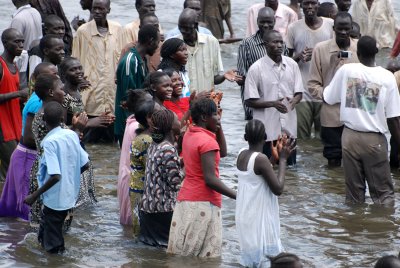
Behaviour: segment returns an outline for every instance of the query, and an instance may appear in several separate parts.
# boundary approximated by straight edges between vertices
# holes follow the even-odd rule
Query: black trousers
[[[38,237],[38,241],[47,252],[52,253],[62,253],[65,249],[64,245],[63,228],[64,221],[67,215],[69,210],[58,211],[44,206],[42,210],[42,216],[39,229]]]

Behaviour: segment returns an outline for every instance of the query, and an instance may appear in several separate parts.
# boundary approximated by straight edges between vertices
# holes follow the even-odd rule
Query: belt
[[[18,149],[18,150],[26,153],[35,154],[36,156],[37,152],[36,150],[32,150],[25,147],[19,143],[20,144],[18,144],[16,149]]]

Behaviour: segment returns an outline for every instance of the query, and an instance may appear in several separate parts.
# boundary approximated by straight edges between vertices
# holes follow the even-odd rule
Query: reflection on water
[[[344,182],[342,169],[329,170],[322,156],[322,147],[318,139],[298,142],[298,166],[288,170],[284,192],[279,199],[281,220],[282,241],[286,250],[298,254],[306,263],[305,267],[371,267],[377,258],[385,254],[398,254],[400,242],[399,221],[399,211],[400,197],[396,195],[396,207],[388,209],[373,205],[369,198],[368,204],[350,207],[344,204]],[[88,145],[88,149],[90,153],[95,167],[97,194],[99,202],[96,206],[76,211],[72,227],[66,238],[67,252],[62,256],[51,256],[43,252],[36,241],[36,236],[32,233],[27,234],[28,224],[14,219],[0,219],[0,266],[11,267],[38,267],[42,266],[57,267],[108,266],[138,267],[238,267],[239,249],[234,220],[235,201],[223,198],[223,253],[220,259],[207,260],[169,256],[162,250],[147,247],[133,240],[131,229],[122,227],[119,223],[118,204],[116,194],[116,185],[119,156],[119,149],[114,145]],[[219,87],[224,91],[223,105],[223,126],[228,143],[229,156],[221,160],[221,177],[231,188],[236,188],[235,163],[236,154],[245,144],[243,137],[244,123],[238,87],[226,82]],[[182,1],[157,1],[159,18],[165,29],[171,29],[179,14],[175,10],[180,10]],[[113,0],[110,17],[124,24],[137,15],[134,11],[128,13],[123,11],[133,6],[132,0]],[[256,1],[232,0],[234,24],[238,36],[244,36],[245,8]],[[233,45],[222,45],[224,65],[226,69],[236,66],[237,44]],[[61,0],[70,19],[75,15],[87,16],[78,5],[79,1],[71,1]],[[2,18],[8,18],[13,9],[9,1],[0,0]],[[394,175],[396,194],[399,190],[399,172]],[[386,62],[387,50],[380,58],[378,63]],[[4,19],[0,23],[0,29],[4,29],[8,22]],[[393,1],[396,6],[398,15],[400,3]]]

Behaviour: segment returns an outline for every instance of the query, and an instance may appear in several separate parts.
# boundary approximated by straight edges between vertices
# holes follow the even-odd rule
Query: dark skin
[[[43,186],[25,198],[24,203],[30,206],[44,193],[54,186],[57,183],[61,180],[61,175],[57,174],[52,174],[54,175],[50,175],[50,177]],[[89,164],[87,163],[82,167],[81,168],[81,174],[86,170],[89,168]],[[54,126],[50,126],[47,124],[48,131],[50,131],[55,128],[61,125],[59,124]],[[63,120],[60,120],[60,124],[61,122]]]
[[[178,27],[183,37],[183,39],[188,46],[194,47],[196,44],[198,36],[197,35],[198,24],[197,19],[197,13],[193,10],[187,10],[186,14],[180,16],[178,24]],[[220,84],[226,80],[228,80],[232,82],[242,80],[241,76],[237,74],[235,70],[229,70],[222,75],[218,74],[214,76],[214,85]]]
[[[3,33],[4,38],[3,42],[4,50],[3,54],[1,56],[6,63],[9,70],[12,74],[17,74],[17,69],[13,61],[14,61],[15,57],[21,55],[23,49],[24,39],[22,35],[18,30],[12,29],[7,29],[5,33]],[[0,94],[0,104],[1,104],[13,99],[18,98],[27,99],[29,92],[29,88],[25,88],[17,91],[3,94]],[[2,78],[4,70],[0,64],[0,82]]]
[[[90,82],[85,79],[82,66],[78,60],[75,60],[69,63],[65,76],[64,91],[74,97],[80,99],[81,97],[80,92],[79,94],[80,89],[84,89],[85,88],[90,87]],[[97,117],[92,118],[88,119],[88,121],[85,128],[96,127],[107,127],[114,122],[115,117],[108,112],[104,112],[104,113]]]
[[[303,5],[304,19],[306,24],[310,29],[315,30],[316,30],[322,26],[323,22],[322,18],[318,17],[317,14],[319,4],[318,0],[305,0],[303,1]],[[306,47],[302,52],[296,55],[294,55],[294,49],[289,49],[289,56],[293,58],[296,62],[302,61],[303,62],[307,62],[311,60],[311,59],[313,48],[310,48]]]
[[[259,31],[260,31],[260,35],[263,36],[264,32],[266,32],[273,29],[275,25],[275,14],[273,10],[269,8],[268,9],[264,8],[259,11],[257,19],[257,23]],[[242,79],[237,81],[237,84],[241,86],[245,83],[246,76],[243,76]]]
[[[341,50],[347,50],[350,46],[350,33],[352,29],[352,22],[350,18],[342,18],[340,17],[335,19],[334,25],[335,39],[337,44]]]
[[[335,0],[335,2],[337,6],[339,11],[341,11],[348,12],[351,6],[352,1],[350,0]]]
[[[137,7],[137,11],[139,15],[139,18],[143,17],[145,15],[151,13],[149,14],[153,14],[155,13],[156,5],[154,0],[143,0],[142,3],[143,4],[139,7]]]
[[[268,35],[264,35],[264,40],[267,50],[268,55],[273,61],[277,63],[281,63],[282,61],[283,40],[280,34],[275,32]],[[289,112],[286,105],[282,101],[285,99],[281,99],[274,101],[265,101],[261,99],[249,99],[245,101],[247,106],[253,108],[258,109],[269,108],[273,108],[277,109],[281,113],[287,113]],[[288,100],[290,106],[290,110],[293,110],[296,104],[299,103],[302,98],[302,93],[295,93],[293,98]]]
[[[43,57],[43,62],[48,62],[53,64],[56,65],[60,64],[63,59],[65,58],[64,43],[62,39],[58,38],[52,38],[50,43],[50,47],[43,50],[44,58]]]
[[[236,192],[225,185],[221,180],[216,177],[215,172],[215,167],[216,151],[210,151],[201,155],[201,164],[203,172],[204,179],[207,186],[219,193],[236,200]],[[216,133],[217,141],[220,147],[220,156],[224,158],[227,154],[227,150],[225,138],[224,134],[221,127],[219,117],[217,113],[212,114],[214,115],[208,116],[204,115],[196,124],[198,126],[207,129],[212,132]]]
[[[14,5],[17,9],[25,5],[29,4],[29,0],[12,0],[12,1]]]
[[[108,27],[107,16],[110,12],[111,8],[110,7],[110,1],[108,0],[94,0],[92,5],[91,14],[93,15],[93,19],[95,20],[97,28],[100,34],[104,34],[108,32]]]
[[[247,171],[247,165],[250,158],[253,152],[261,152],[256,156],[254,167],[254,171],[256,175],[261,175],[266,182],[273,193],[278,196],[282,194],[284,187],[285,174],[287,159],[290,154],[291,154],[295,147],[294,140],[290,140],[286,143],[281,146],[278,146],[279,162],[278,175],[277,177],[273,169],[270,161],[266,155],[262,153],[265,140],[260,140],[259,142],[252,144],[249,143],[249,149],[244,151],[238,156],[237,165],[238,169],[242,171]],[[245,137],[246,140],[246,134]]]

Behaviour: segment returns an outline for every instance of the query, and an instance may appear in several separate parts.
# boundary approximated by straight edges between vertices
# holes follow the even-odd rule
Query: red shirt
[[[164,103],[163,103],[166,108],[174,112],[177,116],[179,120],[180,121],[183,117],[185,113],[189,110],[189,97],[182,97],[184,98],[180,98],[177,102],[174,102],[169,100],[165,100]]]
[[[205,182],[201,165],[201,155],[211,151],[216,151],[216,159],[215,174],[218,179],[219,177],[219,170],[220,152],[219,144],[217,143],[215,134],[203,128],[195,126],[191,126],[187,131],[183,139],[183,147],[182,152],[186,173],[182,186],[178,194],[177,201],[207,201],[216,206],[221,207],[222,195],[208,187]]]
[[[15,140],[19,140],[21,136],[22,128],[22,122],[20,106],[19,102],[20,102],[19,98],[15,98],[0,104],[0,125],[2,134],[5,142]],[[6,63],[2,57],[0,57],[0,62],[3,68],[3,72],[2,77],[0,81],[0,94],[4,94],[19,91],[19,75],[18,70],[14,75],[10,72]]]

